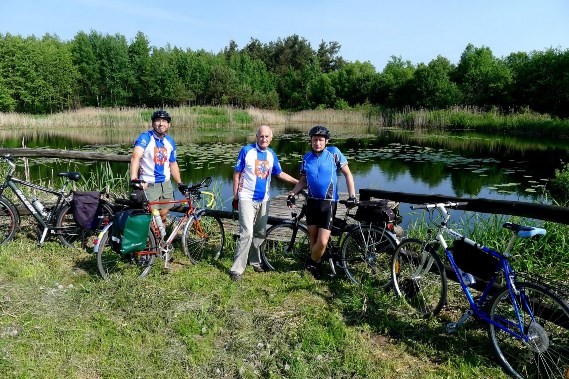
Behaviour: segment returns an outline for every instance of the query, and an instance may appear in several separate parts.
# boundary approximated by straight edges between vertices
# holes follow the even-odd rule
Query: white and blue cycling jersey
[[[139,179],[143,180],[148,183],[162,183],[170,179],[170,162],[176,162],[176,146],[174,141],[168,134],[162,139],[157,138],[154,134],[152,130],[140,134],[134,144],[135,147],[139,146],[143,148],[144,152],[140,162]]]
[[[312,151],[305,154],[302,159],[300,170],[300,174],[306,176],[308,187],[308,197],[320,200],[332,200],[337,202],[339,199],[337,179],[339,171],[342,167],[348,163],[346,158],[337,147],[333,146],[326,147],[318,156]]]
[[[256,143],[242,147],[233,170],[241,173],[238,193],[241,200],[266,201],[269,199],[269,191],[271,175],[278,175],[283,172],[275,152],[269,148],[265,150],[259,149]]]

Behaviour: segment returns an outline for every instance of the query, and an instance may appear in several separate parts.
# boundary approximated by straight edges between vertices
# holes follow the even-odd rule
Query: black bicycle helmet
[[[309,136],[311,137],[316,136],[321,136],[325,137],[326,140],[330,139],[330,132],[326,127],[321,125],[317,125],[312,128],[309,132]]]
[[[171,122],[171,117],[168,112],[167,112],[164,110],[156,110],[152,115],[151,120],[154,122],[156,119],[161,118],[166,120],[169,122]]]

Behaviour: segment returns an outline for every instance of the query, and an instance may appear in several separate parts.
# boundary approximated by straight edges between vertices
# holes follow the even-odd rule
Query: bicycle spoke
[[[495,351],[504,369],[514,377],[533,378],[566,378],[569,371],[569,309],[566,303],[540,285],[529,283],[517,283],[518,293],[512,298],[507,287],[496,294],[490,306],[489,316],[493,321],[498,322],[500,326],[489,324],[488,332]],[[515,338],[508,330],[517,334],[522,338]]]

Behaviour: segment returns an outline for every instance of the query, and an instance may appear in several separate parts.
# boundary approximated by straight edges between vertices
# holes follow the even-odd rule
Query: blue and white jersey
[[[271,179],[271,175],[278,175],[283,171],[275,153],[272,149],[260,150],[256,143],[242,147],[233,170],[241,173],[238,193],[241,200],[266,201],[269,199],[269,188]]]
[[[300,169],[300,174],[306,176],[308,187],[308,197],[313,199],[338,201],[339,197],[337,185],[337,179],[340,169],[348,163],[346,158],[336,146],[329,146],[324,149],[320,155],[315,154],[313,151],[306,153],[303,157]]]
[[[140,134],[134,144],[135,147],[139,146],[143,148],[144,152],[140,162],[139,179],[143,180],[148,183],[161,183],[170,180],[170,162],[176,162],[176,146],[174,141],[168,134],[162,139],[157,138],[154,134],[152,130]]]

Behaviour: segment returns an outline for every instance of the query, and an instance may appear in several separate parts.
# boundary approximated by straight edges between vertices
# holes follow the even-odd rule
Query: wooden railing
[[[434,203],[452,201],[468,202],[469,205],[459,208],[463,210],[493,214],[501,214],[518,216],[554,222],[564,224],[569,224],[569,208],[551,205],[539,204],[515,201],[495,200],[479,198],[463,198],[440,195],[428,195],[399,192],[371,189],[361,189],[359,192],[360,196],[360,200],[369,200],[372,198],[377,198],[388,199],[400,202],[414,204]]]

